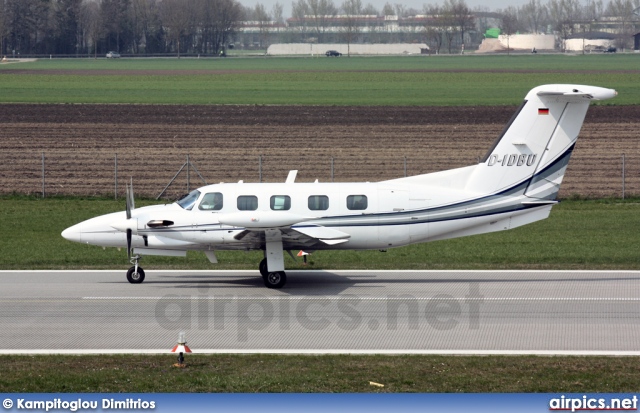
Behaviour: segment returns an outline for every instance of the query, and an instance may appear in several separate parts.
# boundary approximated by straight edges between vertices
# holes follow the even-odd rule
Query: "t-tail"
[[[499,194],[524,195],[534,202],[541,202],[555,200],[589,105],[592,100],[602,100],[612,98],[618,94],[615,90],[583,85],[552,84],[539,86],[531,90],[498,139],[482,160],[471,172],[466,183],[466,190],[484,194]]]

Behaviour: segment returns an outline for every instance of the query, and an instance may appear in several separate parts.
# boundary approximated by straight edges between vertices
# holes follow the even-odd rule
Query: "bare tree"
[[[393,6],[388,2],[386,2],[382,10],[382,15],[386,16],[395,15],[395,11]]]
[[[466,32],[475,29],[475,18],[472,12],[464,0],[445,0],[445,4],[444,8],[449,16],[450,24],[454,25],[460,34],[460,44],[464,49],[465,35]]]
[[[307,21],[306,17],[309,13],[309,6],[306,0],[297,0],[292,3],[292,18],[298,21],[296,28],[299,34],[302,38],[307,32]],[[301,40],[306,41],[304,38]]]
[[[167,38],[176,45],[175,49],[177,54],[177,57],[180,58],[181,45],[181,40],[183,36],[187,31],[191,22],[191,14],[185,0],[163,0],[160,9],[160,14],[163,26],[164,26],[167,32]]]
[[[277,2],[273,5],[272,10],[272,17],[274,21],[278,24],[284,24],[284,7],[281,3]]]
[[[510,55],[510,37],[516,32],[518,25],[518,21],[516,9],[512,6],[510,6],[502,13],[502,18],[501,31],[506,35],[507,39],[507,54]]]
[[[260,43],[260,48],[266,48],[269,46],[267,43],[269,36],[269,32],[271,25],[271,18],[266,11],[265,7],[261,3],[257,3],[253,11],[253,19],[258,23]]]
[[[520,23],[531,33],[539,33],[545,31],[543,30],[549,21],[549,13],[546,5],[541,4],[541,0],[531,0],[517,11]]]
[[[132,49],[134,53],[139,53],[142,51],[146,53],[159,51],[159,39],[162,35],[162,28],[159,13],[159,0],[132,0],[130,10],[130,18],[132,34]]]
[[[430,42],[432,46],[432,49],[435,49],[436,54],[439,54],[444,40],[444,33],[446,30],[445,26],[446,22],[442,17],[442,8],[438,5],[425,5],[424,13],[430,17],[427,21],[424,29],[426,37]]]
[[[362,4],[361,0],[345,0],[341,7],[346,17],[345,25],[341,29],[341,33],[343,38],[347,44],[347,55],[350,56],[350,45],[356,40],[360,30],[358,24],[358,17],[362,12]]]
[[[212,43],[215,54],[224,54],[226,46],[229,42],[230,38],[237,29],[242,17],[242,6],[237,0],[213,0],[214,9],[211,15]]]
[[[610,20],[617,22],[616,35],[616,47],[623,49],[629,48],[631,39],[634,33],[634,26],[632,22],[634,18],[634,9],[636,8],[631,0],[611,0],[607,5],[605,13]]]
[[[334,18],[337,13],[337,9],[332,0],[308,0],[309,11],[314,23],[314,28],[319,42],[322,43],[324,39],[324,35],[329,25],[330,21]]]
[[[379,13],[378,9],[372,4],[370,3],[368,3],[361,11],[363,15],[373,15],[377,16]]]
[[[51,12],[53,27],[52,26],[53,38],[55,45],[55,49],[58,53],[73,54],[78,54],[81,41],[80,35],[81,35],[79,20],[80,11],[82,0],[59,0],[52,4]]]
[[[102,21],[102,15],[99,4],[93,1],[83,3],[81,13],[81,19],[83,27],[85,27],[90,43],[91,41],[94,57],[97,58],[98,42],[102,36],[104,31],[104,25]]]
[[[575,31],[577,26],[576,24],[584,19],[583,14],[583,9],[578,0],[549,0],[548,6],[549,10],[550,18],[557,32],[559,32],[562,42],[561,47],[563,51],[565,48],[566,41]]]
[[[7,27],[7,10],[8,8],[4,0],[0,0],[0,55],[0,59],[6,55],[6,41],[8,32]]]

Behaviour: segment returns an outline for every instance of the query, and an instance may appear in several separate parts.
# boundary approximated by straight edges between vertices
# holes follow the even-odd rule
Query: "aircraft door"
[[[405,222],[407,219],[407,211],[409,203],[409,190],[393,188],[381,188],[378,192],[378,209],[381,213],[379,218],[378,235],[378,239],[380,243],[380,248],[385,248],[406,245],[410,239],[410,235]]]
[[[429,227],[428,220],[429,216],[428,209],[430,202],[429,196],[426,191],[416,190],[412,190],[409,197],[408,208],[410,212],[407,219],[409,223],[408,228],[411,243],[423,242],[427,240],[429,235]]]

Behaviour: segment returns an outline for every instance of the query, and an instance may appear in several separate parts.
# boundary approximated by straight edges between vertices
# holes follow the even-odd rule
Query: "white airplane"
[[[106,247],[126,247],[132,266],[127,273],[129,283],[142,283],[146,275],[138,263],[142,255],[185,256],[187,250],[203,251],[212,263],[216,263],[216,250],[263,250],[265,255],[258,268],[268,288],[281,288],[286,282],[283,252],[292,250],[381,249],[510,229],[547,218],[553,205],[591,100],[602,100],[616,97],[616,90],[591,86],[557,84],[540,86],[532,89],[492,147],[478,164],[450,170],[372,183],[294,183],[297,171],[291,171],[285,183],[223,183],[201,187],[172,204],[151,206],[135,209],[132,188],[127,186],[126,210],[89,219],[63,231],[62,236],[68,240]]]

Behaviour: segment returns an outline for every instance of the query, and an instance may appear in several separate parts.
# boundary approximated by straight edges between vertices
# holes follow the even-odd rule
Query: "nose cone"
[[[70,241],[77,242],[82,242],[81,238],[81,234],[82,232],[80,226],[80,224],[77,224],[64,230],[61,234],[64,238]]]

